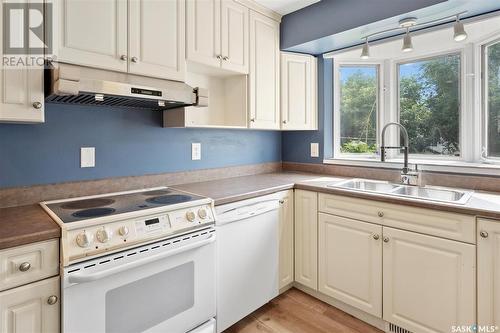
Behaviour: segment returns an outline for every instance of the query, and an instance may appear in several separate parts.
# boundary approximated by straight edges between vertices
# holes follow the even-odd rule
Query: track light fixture
[[[362,49],[361,55],[361,59],[367,59],[370,57],[369,50],[369,39],[375,36],[384,34],[402,29],[405,29],[406,31],[403,38],[402,52],[409,52],[413,50],[412,38],[410,29],[423,26],[430,26],[436,23],[454,18],[456,19],[453,27],[454,31],[454,35],[453,37],[455,41],[459,42],[467,39],[467,34],[465,31],[463,23],[460,20],[460,16],[467,13],[466,11],[457,14],[430,21],[417,24],[417,18],[413,17],[404,18],[399,21],[399,27],[389,29],[377,32],[363,37],[364,43]]]
[[[409,28],[407,28],[406,33],[403,39],[403,43],[402,50],[404,52],[409,52],[413,51],[413,46],[411,36],[409,32]]]
[[[369,39],[365,38],[365,42],[363,46],[360,58],[363,59],[369,59],[369,47],[368,40]]]
[[[463,23],[460,20],[460,18],[458,14],[456,17],[456,21],[454,25],[454,40],[457,42],[463,41],[463,40],[467,39],[468,36],[466,32],[465,31]]]

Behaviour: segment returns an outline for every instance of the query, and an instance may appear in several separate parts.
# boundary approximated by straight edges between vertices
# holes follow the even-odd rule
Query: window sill
[[[420,171],[436,172],[458,174],[465,174],[489,176],[500,176],[500,164],[477,163],[454,160],[434,160],[414,159],[410,158],[409,162],[410,168],[416,164],[417,164]],[[351,166],[370,167],[374,168],[395,169],[402,169],[403,159],[391,159],[384,162],[371,158],[340,158],[332,159],[323,159],[323,164],[329,164]]]

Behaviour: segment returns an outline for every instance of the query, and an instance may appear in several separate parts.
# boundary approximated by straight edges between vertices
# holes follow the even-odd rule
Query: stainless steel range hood
[[[46,85],[48,89],[45,100],[49,103],[85,105],[94,105],[131,108],[140,108],[152,110],[165,110],[187,106],[196,105],[197,99],[197,90],[181,82],[146,77],[130,74],[60,63],[52,63],[49,76],[50,80]]]

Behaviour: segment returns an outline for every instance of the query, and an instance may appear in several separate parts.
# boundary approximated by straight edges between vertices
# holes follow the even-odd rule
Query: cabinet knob
[[[480,231],[480,236],[483,238],[488,238],[489,235],[488,232],[484,231]]]
[[[255,118],[251,118],[250,120],[251,122],[255,122]]]
[[[287,120],[283,120],[282,122],[283,124],[287,124]]]
[[[222,55],[217,55],[216,58],[220,60],[224,59],[223,58]]]
[[[381,211],[380,211],[376,214],[380,217],[383,217],[384,215],[385,214]]]
[[[383,240],[383,242],[388,243],[390,241],[389,237],[384,237]]]
[[[120,60],[125,61],[127,60],[127,56],[125,55],[121,55],[120,58]]]
[[[284,204],[284,200],[279,200],[280,205],[281,204]]]
[[[48,296],[47,302],[49,305],[53,305],[57,303],[58,299],[58,297],[54,295],[53,295],[49,297]]]
[[[136,57],[132,57],[131,60],[131,62],[136,63],[138,62],[138,58]]]
[[[41,109],[42,107],[42,103],[40,102],[35,102],[31,105],[36,109]]]
[[[373,234],[373,236],[372,236],[374,240],[379,240],[380,236],[377,234]]]
[[[224,56],[221,58],[225,61],[228,61],[229,59],[229,57],[228,56]]]
[[[23,262],[19,267],[19,271],[24,272],[28,271],[31,267],[31,264],[28,262]]]

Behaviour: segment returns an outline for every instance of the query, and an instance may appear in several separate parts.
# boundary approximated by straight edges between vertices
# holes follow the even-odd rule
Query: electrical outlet
[[[310,151],[311,157],[319,157],[319,143],[311,143],[310,146]]]
[[[84,168],[95,167],[95,147],[81,147],[80,158],[81,156],[81,168]]]
[[[201,160],[201,143],[192,143],[192,160]]]

